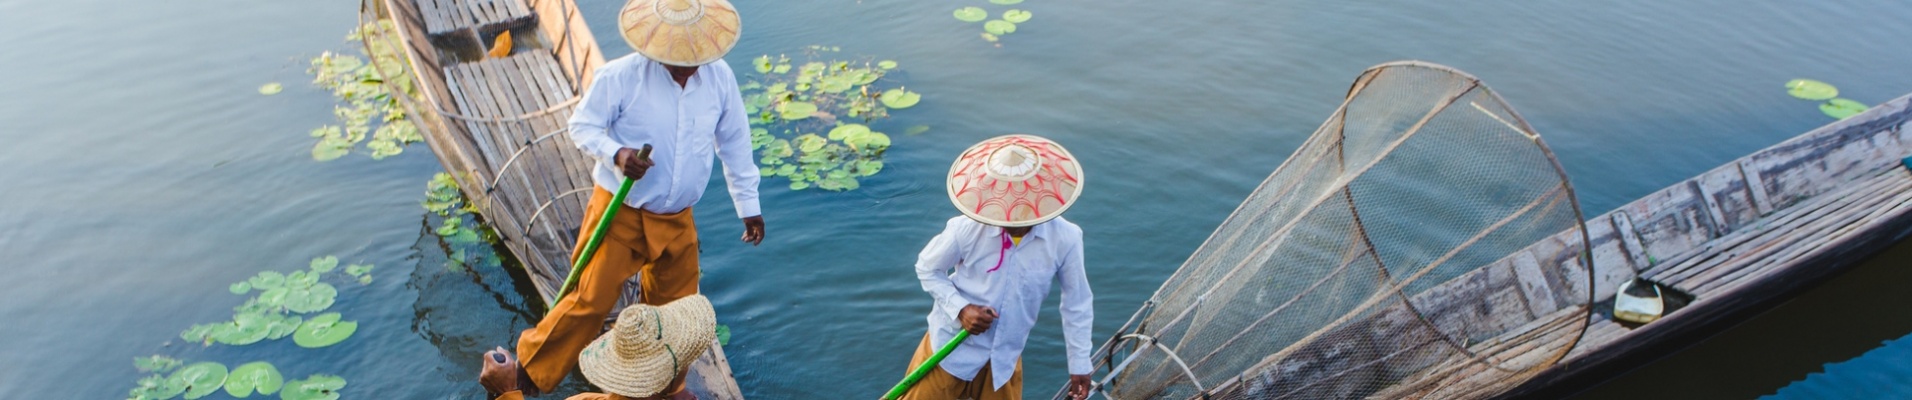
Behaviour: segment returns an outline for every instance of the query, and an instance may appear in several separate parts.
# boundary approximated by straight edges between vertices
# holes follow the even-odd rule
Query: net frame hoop
[[[1507,114],[1508,118],[1504,119],[1483,107],[1477,102],[1469,101],[1470,106],[1529,139],[1548,161],[1559,181],[1555,189],[1545,192],[1530,207],[1547,198],[1554,198],[1553,205],[1564,199],[1573,213],[1574,221],[1572,228],[1578,232],[1582,249],[1573,262],[1579,264],[1587,277],[1582,291],[1586,293],[1586,302],[1577,306],[1584,310],[1589,310],[1595,298],[1592,260],[1587,256],[1591,249],[1586,247],[1591,244],[1590,235],[1586,226],[1584,212],[1577,200],[1577,193],[1556,155],[1534,130],[1530,124],[1495,91],[1488,88],[1475,76],[1444,65],[1420,61],[1397,61],[1380,64],[1366,69],[1351,87],[1346,98],[1323,128],[1336,121],[1345,121],[1347,107],[1358,93],[1363,91],[1381,71],[1390,68],[1409,67],[1429,69],[1448,73],[1464,79],[1467,83],[1462,89],[1431,111],[1407,133],[1382,150],[1383,154],[1391,152],[1417,133],[1432,117],[1450,107],[1461,98],[1477,90],[1481,91]],[[1211,287],[1168,322],[1158,326],[1158,330],[1167,328],[1183,321],[1205,302],[1207,295],[1212,294],[1216,288]],[[1579,317],[1579,333],[1544,363],[1556,362],[1572,350],[1585,337],[1588,321]],[[1245,232],[1238,232],[1219,242],[1212,237],[1204,242],[1190,257],[1190,261],[1195,261],[1197,255],[1212,251],[1214,246],[1231,244]],[[1164,285],[1158,288],[1146,304],[1155,305],[1161,296],[1171,288],[1169,284],[1185,278],[1188,273],[1182,268],[1170,276]],[[1507,370],[1499,365],[1505,360],[1490,363],[1453,342],[1444,331],[1434,330],[1452,346],[1457,346],[1473,360],[1499,370]],[[1398,283],[1388,290],[1402,296],[1405,303],[1412,307],[1414,303],[1399,290],[1426,274],[1426,269]],[[1334,185],[1346,190],[1348,184],[1365,173],[1377,162],[1370,162],[1346,178],[1336,180]],[[1126,365],[1143,354],[1139,353],[1126,356],[1121,363],[1122,367],[1113,368],[1103,382],[1112,382],[1115,377],[1126,371]],[[1097,351],[1112,356],[1117,346],[1129,339],[1125,336],[1110,339]],[[1310,139],[1302,144],[1290,155],[1290,159],[1300,156],[1304,151],[1329,138],[1323,137]],[[1227,226],[1246,211],[1248,204],[1243,202],[1220,226]],[[1267,185],[1292,166],[1285,163],[1263,180],[1262,185]],[[1264,368],[1270,360],[1279,360],[1287,350],[1268,357],[1248,369],[1253,370]],[[1153,307],[1146,307],[1132,316],[1131,321],[1139,320],[1160,310]],[[1355,309],[1363,310],[1371,307],[1386,295],[1378,294]],[[1267,257],[1260,254],[1270,246],[1264,245],[1250,253],[1244,260]],[[1303,210],[1317,209],[1330,196],[1320,196]],[[1245,263],[1240,263],[1218,280],[1224,281],[1240,270]],[[1221,384],[1215,388],[1227,387],[1241,382],[1240,375]],[[1291,231],[1294,223],[1290,223],[1274,235],[1280,235]],[[1477,238],[1456,247],[1455,251],[1471,246]],[[1328,327],[1338,326],[1347,322],[1345,317],[1328,325]],[[1319,336],[1318,332],[1295,342],[1300,343]],[[1416,317],[1426,324],[1432,324],[1416,311]],[[1275,195],[1282,195],[1296,185],[1290,185]],[[1311,169],[1321,163],[1310,163],[1307,167]],[[1343,136],[1336,135],[1332,140],[1343,140]],[[1492,233],[1497,227],[1486,230]],[[1176,361],[1179,365],[1182,361],[1177,357]],[[1192,369],[1184,372],[1192,374]],[[1330,190],[1326,193],[1338,192]],[[1515,214],[1521,215],[1524,211]]]

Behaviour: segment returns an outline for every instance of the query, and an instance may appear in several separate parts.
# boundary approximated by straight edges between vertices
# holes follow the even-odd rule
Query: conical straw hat
[[[736,9],[726,0],[629,0],[620,13],[619,24],[622,35],[631,46],[646,57],[664,64],[679,66],[698,66],[718,60],[735,46],[741,33],[741,21]]]
[[[1054,218],[1073,205],[1082,191],[1083,171],[1075,158],[1059,144],[1045,138],[1030,135],[1014,134],[986,140],[965,150],[950,169],[947,182],[947,191],[953,203],[967,216],[985,224],[1004,227],[1020,227],[1036,225]]]
[[[614,328],[597,338],[579,354],[579,364],[583,374],[589,382],[605,390],[622,396],[641,397],[660,394],[679,373],[687,369],[695,359],[704,353],[715,339],[715,321],[714,310],[706,298],[700,295],[692,295],[661,306],[638,304],[630,306],[620,313]]]

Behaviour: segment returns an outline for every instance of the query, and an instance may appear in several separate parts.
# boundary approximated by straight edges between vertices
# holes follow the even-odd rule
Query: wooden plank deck
[[[403,102],[425,134],[426,142],[526,270],[542,297],[549,302],[570,269],[570,255],[593,183],[588,174],[596,161],[576,150],[565,133],[568,120],[594,69],[605,62],[572,0],[365,0],[366,18],[391,18],[399,34],[367,40],[389,40],[403,47],[423,98],[422,102]],[[436,46],[478,46],[478,40],[434,40],[448,32],[476,37],[478,30],[500,30],[499,24],[523,24],[508,29],[533,33],[543,46],[525,47],[507,57],[460,61],[444,55],[472,53],[467,49],[443,49]],[[739,399],[743,397],[721,347],[715,344],[691,366],[689,388],[703,399]],[[626,289],[622,304],[634,302],[637,286],[634,281]]]

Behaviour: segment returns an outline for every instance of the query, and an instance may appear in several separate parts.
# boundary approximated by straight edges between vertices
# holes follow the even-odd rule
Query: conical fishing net
[[[1592,268],[1582,255],[1586,240],[1582,218],[1566,176],[1537,134],[1499,97],[1473,77],[1444,66],[1401,61],[1370,68],[1356,80],[1343,105],[1235,211],[1098,354],[1105,393],[1117,399],[1163,398],[1279,399],[1480,397],[1482,388],[1520,381],[1559,360],[1576,343],[1588,320]]]

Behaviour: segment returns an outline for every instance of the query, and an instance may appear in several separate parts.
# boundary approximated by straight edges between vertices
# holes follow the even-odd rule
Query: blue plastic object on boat
[[[1909,156],[1909,157],[1902,159],[1902,162],[1906,168],[1911,169],[1912,169],[1912,156]]]

